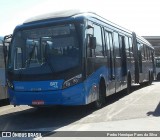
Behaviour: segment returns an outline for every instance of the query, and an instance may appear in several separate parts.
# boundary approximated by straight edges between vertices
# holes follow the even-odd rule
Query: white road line
[[[8,130],[8,129],[10,125],[10,121],[8,121],[2,131],[4,131]]]
[[[129,103],[128,105],[123,108],[112,114],[106,115],[109,117],[106,119],[111,120],[112,120],[112,118],[120,113],[126,109],[139,100],[144,96],[146,96],[146,93],[147,93],[148,93],[149,90],[147,90],[147,92],[146,91],[145,94],[143,94],[138,98]]]

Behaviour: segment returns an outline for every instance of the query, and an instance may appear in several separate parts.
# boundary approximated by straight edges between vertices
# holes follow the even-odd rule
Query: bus
[[[156,69],[156,80],[160,80],[160,58],[159,57],[155,57],[155,61]]]
[[[80,12],[77,10],[72,10],[70,11],[65,11],[34,17],[25,21],[23,24],[17,26],[14,31],[11,43],[9,47],[7,67],[7,78],[8,90],[10,97],[10,103],[15,106],[22,105],[36,106],[37,107],[55,105],[85,105],[93,103],[97,109],[103,106],[105,102],[105,98],[110,95],[125,89],[127,93],[129,93],[132,85],[136,83],[141,84],[145,82],[151,84],[154,77],[154,48],[144,39],[136,35],[137,34],[115,24],[92,12]]]
[[[6,81],[5,72],[5,65],[4,58],[3,53],[4,55],[3,50],[3,37],[0,37],[0,102],[1,102],[9,98],[7,91]]]

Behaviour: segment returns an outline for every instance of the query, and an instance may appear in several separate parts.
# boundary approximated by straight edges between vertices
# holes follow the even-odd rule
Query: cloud
[[[154,0],[154,2],[150,0],[140,0],[142,1],[136,0],[132,1],[124,0],[101,0],[97,1],[93,0],[60,0],[56,1],[52,0],[47,0],[43,1],[41,0],[36,4],[32,4],[28,7],[24,7],[24,11],[17,11],[17,14],[12,16],[12,17],[9,22],[5,22],[5,24],[1,25],[1,33],[9,33],[13,31],[14,27],[18,24],[22,23],[28,18],[47,13],[50,13],[56,11],[72,9],[79,9],[83,11],[92,11],[97,13],[107,19],[111,21],[128,29],[133,30],[139,34],[142,35],[155,35],[159,34],[160,31],[158,29],[160,24],[159,15],[160,11],[159,4],[159,0]]]

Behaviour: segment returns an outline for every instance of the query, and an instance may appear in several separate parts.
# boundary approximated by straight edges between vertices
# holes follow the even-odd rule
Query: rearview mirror
[[[12,34],[10,35],[6,35],[3,40],[3,50],[4,58],[5,66],[6,68],[8,54],[9,46],[12,38]]]
[[[8,47],[3,44],[3,49],[4,57],[7,57],[8,52],[7,48]]]
[[[89,48],[92,49],[96,49],[96,37],[90,37],[89,40]]]

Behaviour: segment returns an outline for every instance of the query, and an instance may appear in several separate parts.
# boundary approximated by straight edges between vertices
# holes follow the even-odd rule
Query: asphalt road
[[[21,106],[13,107],[12,105],[0,106],[0,131],[9,131],[13,130],[14,131],[25,130],[52,131],[57,130],[66,131],[64,130],[81,131],[87,130],[95,131],[99,130],[104,131],[138,131],[160,131],[160,82],[153,82],[152,86],[135,86],[131,94],[127,95],[123,92],[118,93],[107,98],[107,101],[104,107],[98,110],[94,110],[91,105],[87,106],[69,107],[60,107],[54,108],[56,107],[47,108],[40,110],[31,107],[25,106]]]

